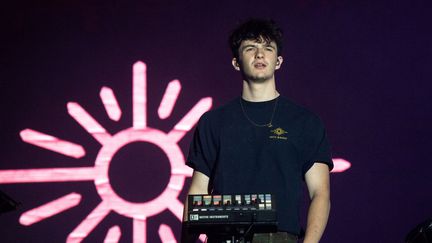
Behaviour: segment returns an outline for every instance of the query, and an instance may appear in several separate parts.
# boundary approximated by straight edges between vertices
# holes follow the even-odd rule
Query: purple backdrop
[[[109,130],[115,132],[132,124],[131,65],[140,59],[148,64],[148,112],[155,115],[167,83],[176,78],[182,82],[182,90],[171,118],[162,121],[153,116],[147,122],[166,132],[202,97],[211,96],[216,107],[239,95],[241,86],[239,74],[232,69],[226,40],[229,32],[239,20],[254,16],[274,18],[286,32],[283,68],[277,73],[277,84],[280,92],[319,114],[326,125],[335,157],[343,157],[353,164],[345,173],[332,174],[332,209],[329,224],[322,242],[400,242],[415,225],[432,216],[431,169],[429,150],[432,146],[431,126],[432,33],[430,29],[430,4],[425,1],[362,1],[358,3],[347,1],[295,1],[265,2],[257,1],[227,2],[148,0],[125,5],[117,1],[72,1],[22,2],[4,7],[2,18],[0,98],[1,114],[1,145],[0,170],[13,169],[90,166],[100,146],[67,114],[66,101],[78,101]],[[0,189],[23,204],[17,211],[0,215],[0,237],[2,242],[61,242],[100,201],[92,182],[67,182],[30,184],[1,184]],[[122,151],[116,159],[118,190],[122,190],[132,200],[146,200],[160,192],[161,187],[145,187],[152,179],[128,175],[131,167],[144,171],[141,164],[130,159],[152,155],[151,159],[162,160],[151,171],[166,171],[169,165],[162,153],[145,146],[141,149],[135,146]],[[79,142],[89,153],[79,161],[21,142],[18,132],[28,127],[72,141]],[[82,202],[76,207],[28,227],[19,224],[19,214],[76,190],[83,196]],[[122,230],[121,242],[132,242],[132,221],[112,212],[87,238],[84,242],[101,242],[111,225],[118,224]],[[99,99],[99,90],[104,85],[110,86],[115,92],[124,114],[118,124],[108,120]],[[180,222],[168,211],[148,221],[148,242],[160,242],[157,230],[161,223],[169,224],[178,238]],[[190,132],[178,144],[186,154],[191,137]],[[168,182],[165,174],[158,177],[162,186]],[[187,194],[183,190],[180,200]]]

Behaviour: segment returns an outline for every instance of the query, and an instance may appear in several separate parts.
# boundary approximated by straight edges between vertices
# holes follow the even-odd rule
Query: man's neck
[[[255,102],[259,102],[268,101],[274,99],[280,95],[276,89],[274,80],[267,82],[260,83],[247,81],[243,80],[243,85],[242,98],[247,101]]]

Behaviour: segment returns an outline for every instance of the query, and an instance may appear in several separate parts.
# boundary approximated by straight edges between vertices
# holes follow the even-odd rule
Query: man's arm
[[[305,236],[304,243],[316,243],[320,240],[326,226],[328,220],[330,208],[330,194],[329,171],[328,165],[323,163],[315,163],[306,173],[305,178],[311,200],[311,203],[308,212],[307,224]]]
[[[188,195],[201,194],[208,194],[208,191],[209,177],[202,173],[197,171],[194,171],[192,178],[192,182],[188,192]],[[183,217],[183,221],[187,221],[188,199],[187,201],[187,197],[184,206]]]

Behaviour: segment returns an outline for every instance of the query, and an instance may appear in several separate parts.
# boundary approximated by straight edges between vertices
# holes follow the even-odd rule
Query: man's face
[[[282,57],[277,55],[277,44],[273,41],[268,43],[261,39],[260,41],[254,40],[246,40],[242,42],[239,48],[239,56],[238,60],[234,58],[233,60],[233,64],[236,69],[242,71],[243,76],[245,80],[255,82],[264,82],[268,80],[274,79],[274,71],[280,68],[282,61]]]

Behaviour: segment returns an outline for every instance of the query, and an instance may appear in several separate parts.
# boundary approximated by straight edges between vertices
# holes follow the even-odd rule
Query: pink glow
[[[177,242],[171,229],[168,225],[164,224],[161,224],[159,228],[158,233],[162,242],[165,243],[177,243]]]
[[[120,227],[116,225],[116,226],[111,227],[108,232],[105,238],[104,243],[115,243],[119,242],[121,236],[121,232]]]
[[[176,125],[173,130],[171,130],[168,136],[174,141],[176,142],[180,141],[183,137],[198,121],[202,114],[210,109],[212,105],[212,98],[208,97],[201,99]]]
[[[147,234],[146,227],[146,218],[143,216],[139,217],[134,218],[133,223],[133,242],[136,243],[146,243],[146,238]]]
[[[170,172],[173,174],[181,175],[185,175],[189,177],[191,177],[193,173],[193,169],[187,166],[183,166],[176,169],[174,169]]]
[[[182,202],[178,201],[178,198],[177,200],[173,200],[168,206],[169,209],[181,222],[183,218],[183,210],[184,206],[183,206]]]
[[[66,241],[67,243],[71,243],[80,242],[103,220],[108,214],[110,211],[110,206],[106,202],[102,202],[75,228],[69,235]]]
[[[145,63],[138,61],[133,66],[133,127],[136,129],[145,129],[147,125],[147,95],[146,97],[147,85],[146,72],[147,68]]]
[[[108,134],[104,128],[90,115],[77,103],[73,102],[69,102],[67,105],[68,111],[71,116],[90,134],[102,145],[110,138],[110,134]]]
[[[71,142],[65,141],[60,139],[40,132],[30,129],[25,129],[20,132],[20,136],[23,141],[30,144],[47,149],[51,151],[55,152],[71,157],[76,158],[80,158],[85,155],[85,151],[81,145],[78,145]]]
[[[115,96],[114,93],[111,88],[107,87],[102,87],[102,88],[100,92],[100,96],[103,103],[106,111],[110,119],[115,121],[119,121],[120,118],[122,113]]]
[[[179,81],[178,80],[174,80],[169,83],[165,92],[162,100],[158,109],[158,114],[160,119],[165,119],[170,116],[181,89],[181,85]]]
[[[212,98],[210,97],[205,97],[207,98],[202,98],[182,119],[180,122],[179,121],[175,127],[176,131],[177,130],[189,131],[197,122],[203,113],[204,113],[210,109],[212,105]]]
[[[68,112],[78,123],[102,145],[95,161],[94,167],[6,170],[0,171],[0,184],[15,183],[80,181],[93,181],[102,201],[67,237],[67,242],[80,242],[112,211],[133,219],[133,236],[134,242],[146,242],[147,236],[146,219],[168,209],[181,221],[182,217],[183,205],[178,199],[186,178],[192,176],[192,169],[185,166],[183,154],[177,143],[196,123],[201,115],[211,107],[212,101],[210,97],[201,99],[177,124],[171,131],[167,133],[153,128],[147,127],[146,66],[144,62],[136,62],[133,66],[133,126],[125,129],[112,136],[89,114],[77,103],[73,102],[67,103]],[[171,175],[168,185],[162,193],[152,200],[141,203],[130,202],[118,196],[111,186],[108,173],[111,160],[119,150],[133,142],[144,142],[151,143],[157,146],[165,153],[169,160],[171,168]],[[34,131],[27,129],[22,131],[23,140],[34,145],[69,155],[71,150],[76,151],[71,154],[77,158],[82,157],[85,153],[81,146],[57,139],[56,145],[46,145],[48,141],[52,141],[56,138]],[[36,213],[44,210],[43,218],[47,218],[78,204],[75,193],[66,196],[24,213],[21,220],[25,224],[32,224],[38,222],[40,218],[34,219],[30,218]],[[173,80],[168,86],[158,112],[162,119],[169,117],[175,104],[182,86],[178,80]],[[121,117],[121,112],[113,92],[109,87],[102,87],[100,94],[101,98],[110,119],[117,121]],[[121,235],[119,226],[114,226],[106,233],[105,242],[118,242]],[[167,225],[163,225],[161,238],[176,241],[171,231]],[[59,141],[74,149],[67,150],[62,145],[60,149],[56,149]]]
[[[164,151],[170,161],[171,167],[171,171],[182,171],[184,167],[184,157],[182,152],[178,145],[174,142],[163,132],[155,129],[149,128],[145,130],[135,130],[133,127],[120,132],[113,136],[111,140],[101,149],[95,162],[96,174],[95,185],[99,194],[103,200],[107,201],[117,213],[133,218],[137,215],[144,215],[148,217],[158,214],[168,208],[174,199],[176,201],[184,184],[185,175],[177,174],[172,173],[168,186],[157,198],[143,203],[135,203],[129,202],[118,196],[111,186],[109,182],[108,172],[110,163],[112,158],[118,150],[130,143],[135,142],[148,142],[156,145]]]
[[[200,234],[199,239],[203,242],[207,242],[207,236],[204,234]]]
[[[351,163],[348,161],[344,159],[340,158],[333,158],[334,167],[331,172],[334,173],[338,173],[343,172],[347,170],[351,167]]]
[[[52,201],[41,206],[28,211],[22,214],[19,220],[22,225],[28,226],[62,212],[78,205],[81,200],[81,195],[75,193],[71,193],[67,195]]]
[[[35,169],[9,170],[0,170],[0,184],[23,183],[52,182],[80,181],[85,181],[94,180],[95,176],[95,169],[92,167],[80,167],[76,168],[57,168]]]

